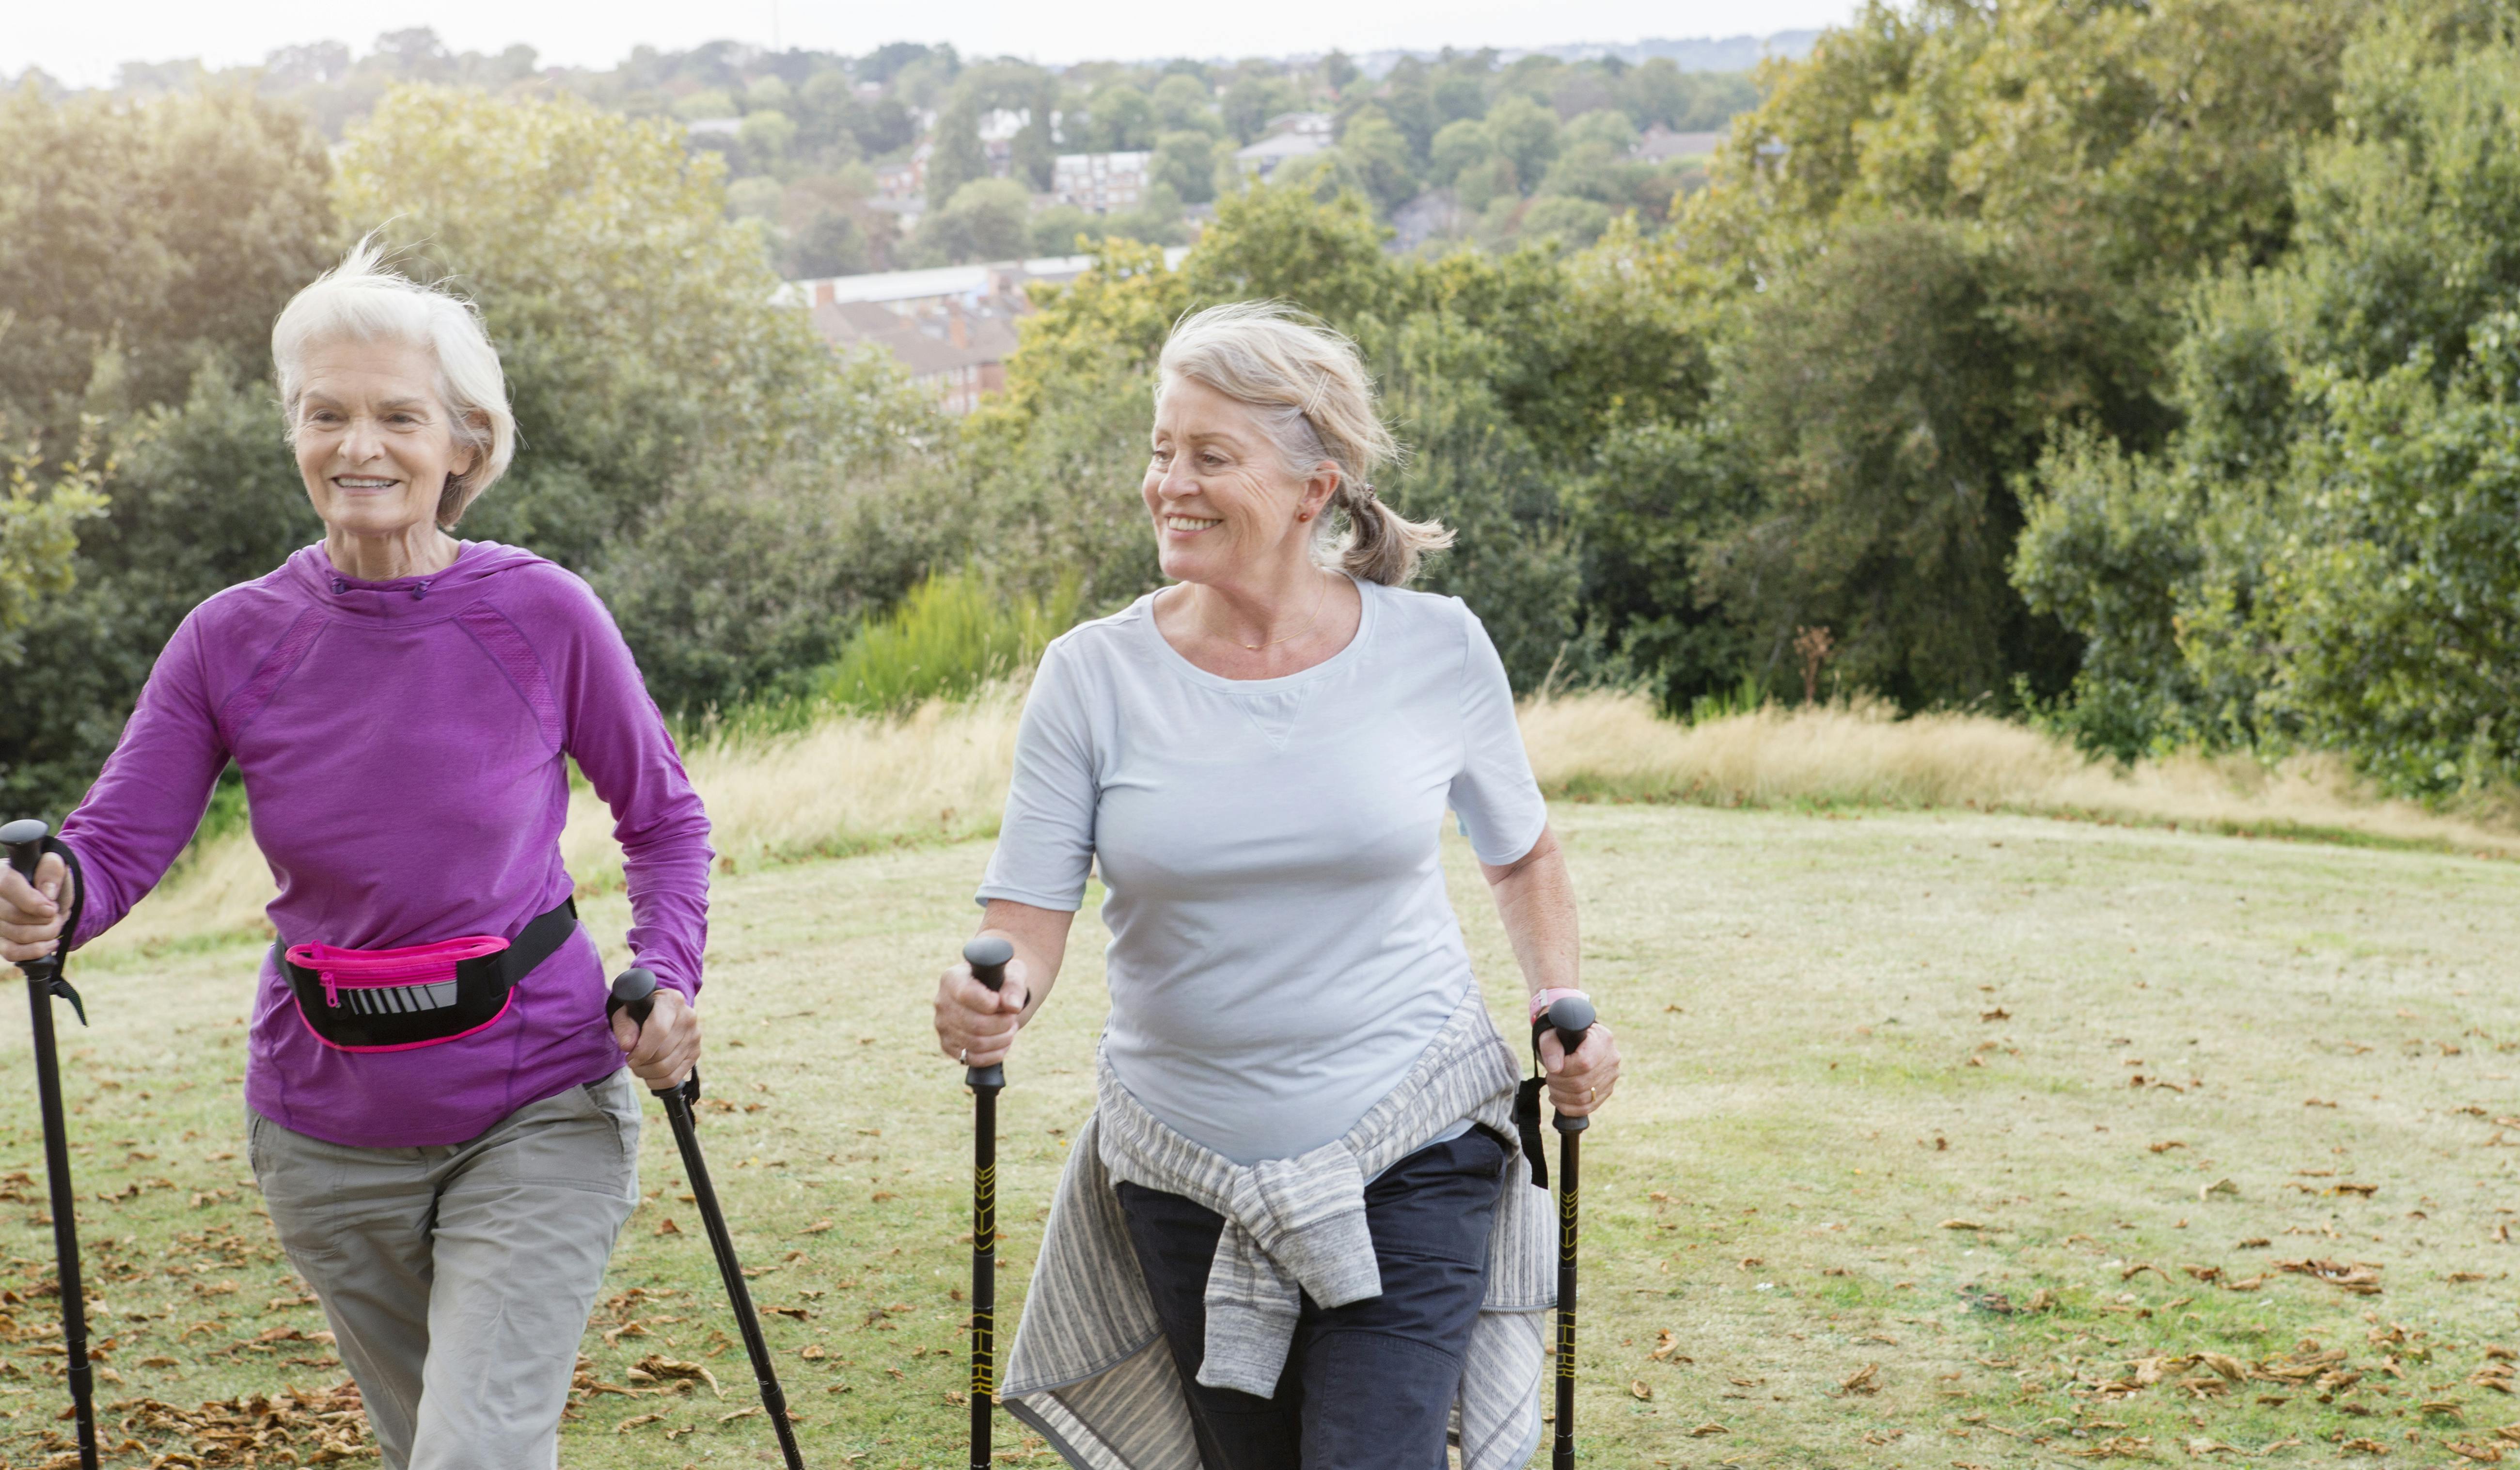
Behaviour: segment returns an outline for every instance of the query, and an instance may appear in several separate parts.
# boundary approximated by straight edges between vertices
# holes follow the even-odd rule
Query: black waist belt
[[[504,1014],[514,987],[560,949],[578,928],[573,898],[532,919],[502,951],[452,962],[447,977],[410,984],[348,986],[328,984],[321,971],[290,960],[284,945],[274,941],[273,959],[291,987],[302,1019],[319,1040],[339,1049],[371,1051],[406,1049],[453,1040],[484,1028]]]

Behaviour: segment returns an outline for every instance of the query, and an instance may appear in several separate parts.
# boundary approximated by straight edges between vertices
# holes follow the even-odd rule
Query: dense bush
[[[2396,789],[2436,794],[2520,778],[2520,735],[2511,671],[2520,637],[2520,156],[2509,144],[2520,104],[2520,47],[2416,15],[2376,25],[2347,55],[2338,106],[2350,125],[2311,151],[2292,188],[2295,248],[2268,264],[2208,279],[2193,293],[2171,396],[2185,423],[2160,454],[2128,456],[2107,443],[2069,439],[2044,463],[2018,568],[2022,587],[2090,641],[2070,721],[2090,745],[2129,753],[2192,739],[2340,747]]]
[[[862,625],[834,663],[816,672],[811,689],[820,703],[861,714],[903,714],[931,699],[965,697],[992,683],[1012,678],[1034,662],[1047,643],[1077,620],[1076,583],[1063,578],[1048,597],[1011,596],[975,568],[934,576],[915,587],[889,614]]]

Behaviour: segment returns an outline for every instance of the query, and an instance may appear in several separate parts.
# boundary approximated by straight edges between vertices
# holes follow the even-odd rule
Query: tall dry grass
[[[1685,725],[1662,719],[1641,695],[1590,692],[1527,701],[1520,722],[1538,778],[1552,797],[1759,806],[1967,807],[2260,833],[2376,839],[2503,855],[2520,854],[2520,825],[2452,817],[2371,795],[2333,759],[2301,757],[2271,769],[2250,759],[2184,756],[2121,772],[2034,730],[1980,715],[1938,714],[1900,720],[1885,705],[1850,704],[1761,710]],[[835,715],[794,734],[733,735],[695,746],[686,763],[710,814],[722,870],[915,843],[994,835],[1012,757],[1020,693],[1002,685],[966,703],[931,702],[902,720]],[[247,832],[240,830],[206,845],[98,947],[101,952],[194,943],[261,930],[272,882]],[[574,793],[562,852],[583,892],[608,891],[622,881],[609,813],[589,790]]]
[[[2448,816],[2375,794],[2332,756],[2300,756],[2270,766],[2247,757],[2185,754],[2125,770],[2086,758],[2059,739],[2018,725],[1979,715],[1930,714],[1902,719],[1887,704],[1862,703],[1764,709],[1686,726],[1660,718],[1641,695],[1590,692],[1526,702],[1520,720],[1537,776],[1553,797],[1694,802],[1722,806],[1821,806],[1968,807],[2262,833],[2377,839],[2504,855],[2520,853],[2520,826],[2493,816]]]

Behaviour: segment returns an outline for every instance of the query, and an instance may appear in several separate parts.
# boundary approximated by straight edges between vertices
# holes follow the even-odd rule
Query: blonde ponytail
[[[1381,501],[1372,485],[1353,483],[1344,477],[1331,502],[1345,514],[1349,528],[1335,541],[1334,564],[1352,576],[1389,586],[1405,586],[1415,577],[1423,555],[1451,547],[1455,538],[1452,530],[1434,519],[1415,521],[1405,517]]]

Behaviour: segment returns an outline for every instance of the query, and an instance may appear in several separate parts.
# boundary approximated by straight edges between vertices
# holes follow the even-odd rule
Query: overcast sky
[[[89,0],[85,3],[0,0],[0,75],[34,65],[74,85],[105,85],[122,61],[198,57],[214,66],[254,63],[280,45],[340,39],[364,54],[381,32],[418,25],[432,26],[453,49],[494,52],[520,41],[536,48],[547,65],[610,67],[640,43],[675,50],[719,37],[859,54],[891,40],[949,41],[967,55],[1014,55],[1045,63],[1183,56],[1279,55],[1319,50],[1542,45],[1769,33],[1839,22],[1854,13],[1854,0],[1267,0],[1225,6],[1210,0],[955,0],[918,8],[838,0],[393,0],[383,4],[306,0]]]

